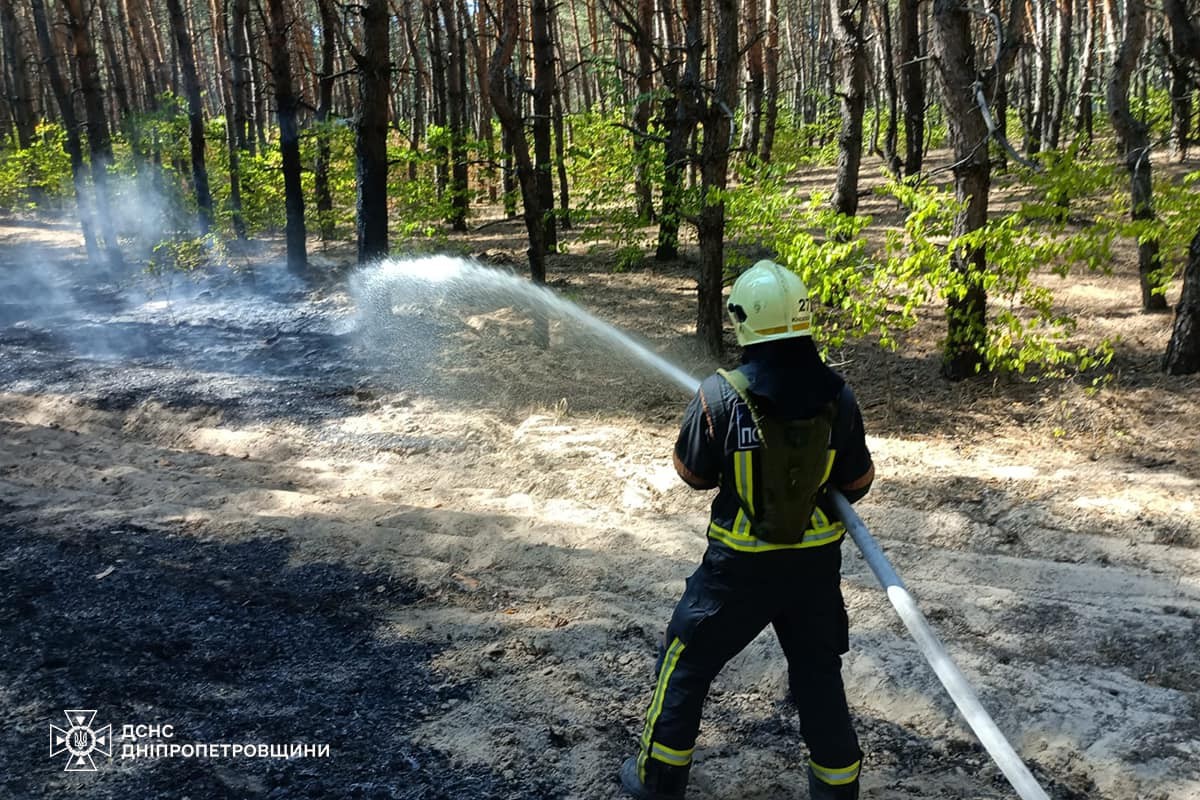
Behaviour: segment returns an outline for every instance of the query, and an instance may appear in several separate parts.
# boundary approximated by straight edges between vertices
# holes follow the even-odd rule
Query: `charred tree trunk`
[[[850,0],[831,0],[830,11],[835,33],[836,53],[835,60],[838,72],[837,95],[840,103],[841,123],[839,142],[838,169],[831,204],[840,213],[853,216],[856,212],[858,204],[858,181],[863,145],[863,117],[865,102],[865,82],[866,64],[863,43],[864,4],[859,2],[851,4]]]
[[[533,130],[539,204],[543,212],[546,249],[552,252],[557,248],[557,232],[554,208],[552,141],[551,136],[553,94],[555,82],[553,49],[549,29],[549,13],[548,0],[531,0],[531,29],[534,63],[534,78],[533,101],[534,109]]]
[[[384,257],[388,250],[387,185],[388,168],[386,144],[387,140],[390,59],[388,34],[389,16],[386,0],[366,0],[361,7],[363,18],[364,51],[358,60],[359,100],[360,110],[356,125],[357,231],[357,255],[360,264]]]
[[[93,264],[99,264],[103,255],[95,234],[93,219],[92,202],[88,189],[78,120],[67,84],[62,76],[56,54],[52,43],[43,0],[30,0],[43,69],[58,105],[65,132],[65,145],[70,161],[82,232],[89,261]]]
[[[76,59],[75,63],[85,114],[92,180],[95,191],[95,215],[97,222],[98,241],[102,242],[103,254],[114,269],[120,269],[124,264],[110,211],[111,203],[107,172],[113,157],[97,60],[86,25],[86,18],[82,0],[63,0],[67,23]]]
[[[180,0],[167,0],[167,8],[179,58],[188,109],[191,166],[198,213],[199,232],[204,236],[208,233],[213,221],[212,201],[205,158],[205,146],[203,112],[200,85],[196,70],[195,57]]]
[[[1145,40],[1146,28],[1146,0],[1130,0],[1126,3],[1123,36],[1114,57],[1107,88],[1107,98],[1110,117],[1118,139],[1119,149],[1130,177],[1132,220],[1154,220],[1151,156],[1151,145],[1148,126],[1133,116],[1129,101],[1129,83]],[[1161,264],[1158,242],[1151,238],[1138,241],[1138,268],[1143,311],[1163,311],[1168,308],[1162,291]],[[1109,14],[1116,12],[1110,0]]]
[[[268,34],[271,57],[271,69],[275,90],[285,191],[287,260],[288,269],[294,274],[304,277],[308,274],[304,199],[301,180],[298,115],[300,100],[293,87],[290,54],[287,37],[288,23],[283,0],[267,0],[269,20]]]
[[[712,0],[715,55],[713,92],[704,114],[701,159],[702,196],[706,199],[698,213],[697,228],[700,252],[700,276],[698,290],[697,336],[712,356],[719,357],[723,350],[723,332],[722,281],[724,269],[725,191],[727,184],[732,111],[736,104],[739,60],[737,0]]]
[[[919,17],[920,0],[899,0],[898,22],[900,90],[903,100],[905,120],[905,175],[911,176],[920,172],[922,168],[924,141],[925,87],[922,75]]]

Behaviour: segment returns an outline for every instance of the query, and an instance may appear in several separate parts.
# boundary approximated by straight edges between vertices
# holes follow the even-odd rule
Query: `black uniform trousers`
[[[639,770],[644,777],[647,758],[680,767],[689,765],[700,724],[703,704],[711,683],[722,668],[769,624],[774,628],[788,662],[790,688],[799,712],[802,733],[813,763],[835,771],[853,766],[855,776],[861,753],[849,713],[840,672],[842,654],[848,650],[848,623],[840,587],[841,544],[743,554],[711,540],[702,562],[686,583],[686,588],[669,623],[657,669],[658,678],[641,740]]]

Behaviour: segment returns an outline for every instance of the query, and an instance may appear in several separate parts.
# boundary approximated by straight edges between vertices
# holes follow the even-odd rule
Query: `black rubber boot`
[[[665,764],[649,758],[646,765],[646,779],[644,783],[638,776],[638,756],[631,756],[624,761],[619,774],[621,783],[626,792],[639,800],[683,800],[691,767],[678,767]]]
[[[828,784],[816,777],[810,767],[808,777],[810,800],[858,800],[859,794],[859,780],[857,779],[848,784],[836,785]]]

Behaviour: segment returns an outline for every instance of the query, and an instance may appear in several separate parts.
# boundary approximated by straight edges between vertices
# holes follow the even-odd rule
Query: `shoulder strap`
[[[732,387],[739,397],[746,405],[749,410],[757,432],[759,441],[762,446],[766,448],[767,444],[764,434],[761,416],[758,408],[751,398],[749,390],[749,381],[745,374],[736,369],[732,370],[718,369],[717,373]]]

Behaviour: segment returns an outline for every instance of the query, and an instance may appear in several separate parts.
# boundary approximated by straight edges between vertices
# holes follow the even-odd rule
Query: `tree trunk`
[[[26,149],[30,147],[36,132],[36,117],[26,64],[26,58],[15,13],[12,4],[12,0],[0,0],[0,28],[10,79],[7,99],[13,116],[19,148]]]
[[[447,114],[450,143],[449,151],[451,164],[450,189],[451,208],[450,221],[453,230],[463,232],[467,230],[467,217],[469,200],[465,113],[465,87],[462,80],[462,69],[465,52],[457,19],[457,3],[452,0],[440,0],[447,41]]]
[[[408,179],[415,182],[418,178],[418,160],[421,144],[425,137],[425,123],[427,112],[425,76],[425,68],[420,54],[421,50],[416,35],[413,11],[409,0],[404,0],[401,15],[403,31],[413,59],[413,92],[409,144]],[[490,118],[488,124],[490,130]]]
[[[1180,375],[1200,372],[1200,230],[1198,230],[1189,247],[1189,257],[1184,273],[1180,299],[1176,311],[1172,334],[1163,362],[1163,369],[1169,374]]]
[[[975,84],[981,79],[975,65],[970,11],[965,0],[934,0],[932,45],[955,162],[954,178],[956,199],[964,205],[954,219],[951,236],[959,237],[982,228],[987,222],[990,169],[986,144],[989,133],[977,104]],[[942,374],[952,380],[962,380],[986,369],[986,291],[984,285],[986,255],[982,248],[958,248],[951,253],[951,262],[958,284],[948,295],[948,334],[944,348]]]
[[[555,82],[553,49],[549,31],[549,11],[548,0],[531,0],[531,28],[534,63],[534,82],[533,99],[534,109],[533,130],[539,204],[544,214],[545,244],[548,251],[554,251],[557,247],[557,233],[554,207],[552,142],[551,137],[553,95]]]
[[[763,41],[764,26],[761,18],[759,0],[743,0],[744,21],[743,36],[746,46],[746,61],[747,81],[745,90],[744,125],[740,145],[752,161],[756,158],[760,142],[763,111],[765,76]]]
[[[635,29],[635,41],[638,57],[637,89],[638,95],[633,117],[634,128],[642,134],[648,133],[651,116],[654,66],[653,57],[653,0],[637,0],[637,25]],[[649,172],[650,146],[645,136],[635,133],[633,140],[635,159],[634,193],[637,199],[637,211],[639,219],[647,223],[654,220],[654,210]]]
[[[1110,117],[1118,139],[1118,147],[1130,176],[1131,196],[1131,216],[1134,221],[1155,219],[1152,188],[1151,145],[1148,126],[1132,115],[1129,102],[1129,83],[1145,40],[1146,24],[1146,0],[1130,0],[1126,5],[1123,35],[1114,57],[1107,88],[1107,98]],[[1162,311],[1167,309],[1166,299],[1159,288],[1162,283],[1159,243],[1150,238],[1138,242],[1138,267],[1143,311]],[[1109,14],[1115,14],[1114,0],[1109,1]]]
[[[321,57],[322,61],[317,84],[317,104],[314,117],[317,138],[314,168],[314,191],[318,224],[322,242],[328,242],[334,238],[335,232],[332,195],[329,184],[329,174],[331,151],[329,121],[333,98],[334,73],[336,68],[336,31],[339,23],[332,0],[318,0],[318,11],[320,19]]]
[[[830,0],[830,11],[835,33],[836,53],[835,60],[838,72],[837,94],[840,104],[841,122],[837,173],[831,204],[840,213],[853,216],[856,212],[858,204],[858,181],[863,145],[863,117],[865,102],[865,79],[866,65],[863,42],[864,5],[858,1],[852,5],[850,0]]]
[[[520,28],[518,0],[501,0],[501,6],[497,42],[489,66],[489,92],[493,107],[514,153],[524,210],[524,220],[529,241],[528,255],[532,279],[535,283],[544,284],[546,277],[545,255],[546,247],[543,214],[536,178],[523,123],[506,87],[506,74],[510,67]]]
[[[229,29],[233,103],[233,115],[232,120],[237,150],[248,150],[249,71],[248,67],[249,53],[247,25],[248,21],[249,0],[230,0],[231,22]]]
[[[1080,85],[1078,101],[1075,114],[1075,129],[1077,133],[1084,132],[1089,147],[1093,140],[1093,99],[1095,75],[1096,0],[1084,0],[1086,4],[1086,25],[1083,51],[1080,57]]]
[[[359,98],[360,110],[356,125],[357,241],[357,261],[361,264],[385,257],[388,251],[387,185],[388,169],[386,144],[387,139],[390,56],[388,34],[389,14],[386,0],[365,0],[361,7],[363,22],[364,52],[358,62]]]
[[[766,40],[764,51],[764,113],[762,135],[759,154],[760,161],[765,164],[770,162],[774,143],[778,117],[778,108],[780,101],[779,72],[779,35],[778,0],[767,0]]]
[[[1076,0],[1058,0],[1058,61],[1055,76],[1055,96],[1047,126],[1046,145],[1049,150],[1058,150],[1062,125],[1068,105],[1069,93],[1069,78],[1073,52],[1073,5]]]
[[[1173,69],[1172,95],[1177,147],[1181,158],[1186,158],[1192,120],[1192,101],[1189,74],[1185,63],[1189,58],[1193,63],[1193,67],[1200,67],[1200,29],[1189,16],[1185,0],[1164,0],[1164,9],[1171,28],[1172,51],[1176,64]]]
[[[65,147],[69,157],[83,237],[90,264],[99,265],[103,255],[95,234],[92,201],[88,189],[78,122],[68,86],[62,76],[57,58],[50,37],[43,0],[31,0],[35,29],[44,70],[59,108],[65,132]]]
[[[289,44],[287,40],[288,21],[285,13],[284,0],[267,0],[269,19],[268,35],[271,58],[271,70],[275,90],[285,191],[287,261],[288,269],[294,274],[306,278],[308,273],[304,200],[301,181],[301,162],[299,144],[298,112],[300,103],[293,88]]]
[[[679,227],[681,222],[684,172],[688,164],[688,144],[699,120],[702,103],[701,69],[704,50],[703,21],[700,0],[684,0],[684,68],[681,76],[673,58],[663,76],[673,92],[664,109],[668,127],[667,141],[664,147],[664,176],[661,201],[661,211],[655,258],[661,261],[677,259],[679,251]]]
[[[86,19],[82,0],[63,0],[67,24],[76,58],[76,69],[85,112],[92,180],[95,191],[95,213],[98,237],[105,257],[113,269],[120,269],[124,264],[110,210],[111,198],[108,187],[107,170],[113,159],[111,143],[97,61],[86,25]]]
[[[703,203],[698,215],[697,228],[700,252],[700,276],[698,290],[697,335],[711,356],[720,357],[723,350],[723,314],[722,280],[725,266],[724,251],[725,211],[724,197],[728,176],[729,144],[732,121],[732,109],[736,106],[739,59],[737,0],[712,0],[713,26],[716,41],[713,92],[703,119],[703,142],[701,156],[702,196],[708,199]]]
[[[199,233],[204,236],[209,232],[213,219],[212,199],[210,191],[205,156],[204,122],[199,80],[197,74],[192,42],[186,25],[180,0],[167,0],[167,7],[179,57],[188,109],[191,166],[198,212]]]
[[[891,19],[891,14],[887,0],[881,0],[874,8],[880,42],[879,46],[880,64],[888,106],[888,119],[884,137],[883,156],[889,170],[895,178],[901,177],[901,163],[898,153],[898,98]]]
[[[909,176],[919,173],[922,169],[924,138],[925,87],[922,72],[919,19],[920,0],[899,0],[898,23],[900,88],[904,106],[905,122],[905,174]]]

